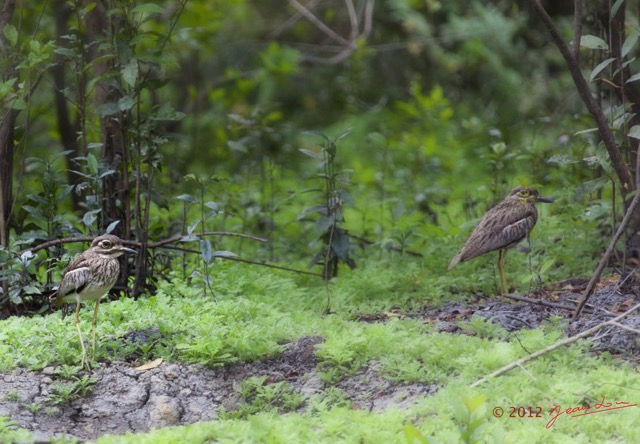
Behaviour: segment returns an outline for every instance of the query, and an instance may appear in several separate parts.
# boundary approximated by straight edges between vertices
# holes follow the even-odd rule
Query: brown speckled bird
[[[519,186],[513,189],[504,200],[489,210],[480,221],[469,237],[462,249],[453,259],[449,266],[449,270],[458,264],[492,251],[499,250],[498,265],[500,275],[502,295],[508,292],[507,287],[504,266],[507,249],[511,248],[529,236],[537,221],[537,210],[535,206],[536,202],[552,203],[553,199],[540,196],[537,189]]]
[[[93,355],[95,359],[95,332],[96,322],[100,300],[114,285],[119,275],[120,269],[118,257],[125,253],[136,253],[135,250],[124,247],[121,239],[114,235],[107,234],[94,238],[90,248],[72,260],[65,270],[59,287],[52,297],[54,307],[58,307],[64,303],[76,302],[75,318],[74,318],[80,341],[82,352],[81,366],[89,368],[89,363],[79,323],[80,301],[96,301],[92,323],[92,345]]]

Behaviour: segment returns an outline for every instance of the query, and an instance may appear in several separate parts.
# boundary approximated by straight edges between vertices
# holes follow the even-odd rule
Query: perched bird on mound
[[[80,301],[96,301],[92,323],[92,343],[93,355],[95,359],[95,332],[96,322],[100,300],[114,285],[119,275],[120,269],[118,257],[125,253],[136,253],[136,251],[123,246],[122,240],[114,235],[107,234],[94,238],[90,248],[72,260],[65,270],[58,289],[52,296],[53,306],[57,307],[65,303],[76,302],[75,318],[74,318],[80,341],[82,352],[81,366],[89,368],[89,363],[79,323]]]
[[[449,270],[458,264],[495,250],[499,250],[498,263],[502,294],[508,293],[504,269],[504,265],[507,251],[529,236],[537,221],[537,210],[534,204],[538,202],[553,203],[553,199],[540,196],[538,189],[519,186],[513,189],[504,200],[489,210],[480,221],[467,240],[460,252],[454,257],[449,265]]]

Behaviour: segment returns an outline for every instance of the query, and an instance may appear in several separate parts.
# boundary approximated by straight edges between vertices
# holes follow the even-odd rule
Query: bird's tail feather
[[[461,262],[461,255],[459,254],[453,258],[448,267],[448,270],[450,270],[454,267],[459,263]]]

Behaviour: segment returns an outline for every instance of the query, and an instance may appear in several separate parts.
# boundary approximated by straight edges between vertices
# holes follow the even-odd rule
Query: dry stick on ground
[[[501,368],[471,384],[472,389],[486,382],[491,378],[502,375],[508,371],[540,356],[564,346],[569,345],[575,342],[579,339],[589,336],[601,329],[608,326],[612,326],[622,328],[626,330],[630,330],[636,333],[640,333],[640,332],[630,327],[624,326],[617,321],[619,321],[630,314],[634,311],[640,308],[640,304],[637,304],[626,312],[608,321],[603,322],[578,334],[565,339],[537,352],[531,354],[509,364]]]
[[[547,301],[540,299],[536,299],[525,297],[507,294],[504,295],[504,297],[514,300],[536,305],[540,305],[564,310],[572,311],[576,310],[574,306],[559,303],[555,303]]]
[[[600,261],[586,289],[583,297],[570,320],[573,321],[579,317],[582,310],[587,301],[591,296],[610,257],[615,249],[616,243],[622,235],[633,216],[633,214],[640,200],[640,193],[637,192],[634,197],[622,221]]]

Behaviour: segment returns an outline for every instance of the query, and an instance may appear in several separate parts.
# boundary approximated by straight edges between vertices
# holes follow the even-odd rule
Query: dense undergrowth
[[[211,366],[240,361],[264,360],[279,354],[283,343],[308,335],[320,335],[327,340],[317,347],[318,373],[329,387],[360,370],[372,361],[380,362],[379,375],[400,384],[418,383],[439,385],[439,391],[404,412],[393,408],[380,412],[353,409],[333,392],[334,401],[313,399],[301,411],[288,413],[265,407],[249,410],[249,415],[125,437],[102,437],[98,443],[153,442],[286,442],[292,440],[314,442],[379,442],[382,438],[394,442],[449,442],[487,440],[494,442],[559,442],[609,439],[614,436],[631,443],[639,438],[633,412],[572,419],[559,417],[552,429],[545,429],[553,405],[574,406],[602,398],[627,400],[640,382],[634,368],[605,356],[592,356],[586,342],[556,351],[472,390],[468,385],[508,362],[551,344],[562,337],[561,325],[551,321],[539,329],[524,330],[511,334],[485,320],[473,319],[462,326],[474,336],[436,332],[435,326],[417,320],[393,318],[383,323],[364,323],[355,315],[397,308],[407,311],[465,297],[439,292],[436,273],[422,269],[414,260],[400,259],[394,264],[374,264],[348,273],[327,285],[310,282],[308,278],[227,262],[216,265],[217,282],[215,299],[177,279],[162,285],[156,295],[135,300],[125,298],[103,305],[98,325],[98,360],[116,360],[135,350],[145,360],[161,357],[168,361],[185,361]],[[51,365],[78,365],[80,354],[71,316],[61,321],[58,313],[42,317],[15,317],[5,321],[0,336],[0,368],[4,373],[18,366],[38,370]],[[142,330],[157,326],[161,334],[157,341],[141,350],[130,349],[119,339],[132,330]],[[540,406],[545,410],[542,418],[492,418],[493,407],[502,407],[508,413],[511,406]],[[86,306],[81,313],[81,323],[87,330],[93,310]],[[325,314],[327,291],[331,296],[331,314]],[[8,424],[3,425],[2,433],[12,437]],[[467,289],[473,279],[466,279]]]

